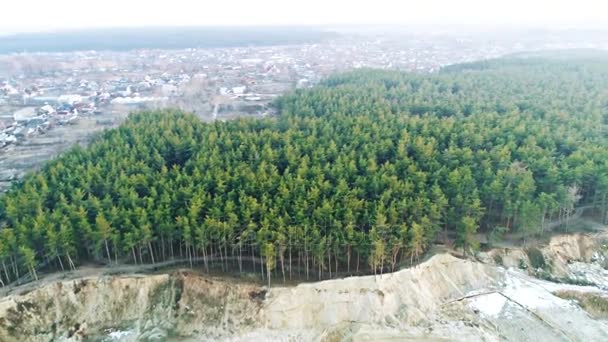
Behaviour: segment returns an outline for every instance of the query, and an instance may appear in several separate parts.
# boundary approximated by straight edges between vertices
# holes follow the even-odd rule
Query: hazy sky
[[[352,24],[458,25],[477,25],[505,27],[598,28],[608,28],[608,0],[391,0],[213,0],[48,0],[4,0],[0,10],[0,33],[91,27],[184,25],[219,25]]]

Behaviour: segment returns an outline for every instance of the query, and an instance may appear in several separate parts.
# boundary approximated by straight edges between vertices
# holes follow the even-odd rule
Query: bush
[[[524,260],[523,259],[519,259],[518,268],[523,269],[521,270],[526,270],[528,267]]]
[[[597,286],[597,284],[593,282],[587,280],[583,278],[563,277],[556,277],[546,270],[544,270],[535,273],[535,276],[543,280],[549,281],[554,283],[574,285],[581,286]]]
[[[504,239],[504,235],[508,232],[508,228],[501,226],[497,226],[499,227],[496,227],[491,231],[489,235],[488,240],[490,244],[494,245]]]
[[[495,264],[500,266],[504,266],[503,259],[502,255],[498,254],[494,254],[493,259]]]
[[[540,279],[556,283],[564,283],[561,278],[558,278],[554,276],[549,272],[545,270],[541,270],[540,272],[535,272],[535,276]]]
[[[583,286],[597,286],[597,284],[595,283],[582,278],[577,278],[567,277],[565,278],[558,278],[558,282],[559,282],[572,285]]]
[[[527,249],[526,252],[530,262],[530,265],[535,269],[544,269],[548,266],[544,257],[544,256],[540,250],[536,248],[532,247]]]

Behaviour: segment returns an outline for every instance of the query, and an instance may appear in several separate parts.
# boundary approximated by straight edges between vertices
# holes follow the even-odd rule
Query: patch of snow
[[[529,309],[552,307],[556,305],[555,296],[554,296],[544,288],[530,281],[525,280],[516,276],[512,277],[507,277],[506,282],[506,286],[503,293],[525,307]]]
[[[137,332],[134,330],[116,330],[108,333],[106,337],[102,340],[106,342],[133,340],[132,339],[137,336]]]
[[[165,97],[118,97],[111,100],[111,103],[116,104],[137,104],[139,103],[150,102],[165,101],[169,98]]]
[[[469,306],[473,309],[480,312],[485,315],[494,317],[498,316],[501,312],[507,300],[504,296],[499,293],[494,292],[486,295],[482,295],[475,297],[470,301]]]
[[[571,271],[577,278],[581,278],[593,283],[597,285],[601,289],[608,292],[608,270],[604,269],[602,266],[597,263],[592,263],[574,262],[568,265]]]
[[[252,331],[247,332],[241,335],[236,335],[224,337],[218,337],[210,338],[209,341],[234,342],[258,341],[277,342],[307,341],[313,341],[318,333],[317,331],[304,329],[300,330],[272,330],[265,328],[259,328]],[[204,336],[200,336],[202,340],[207,340]]]
[[[602,289],[594,286],[586,286],[557,283],[534,278],[524,274],[517,270],[511,269],[507,272],[505,287],[502,292],[510,298],[529,309],[555,308],[566,309],[572,309],[571,303],[552,294],[559,291],[569,290],[581,292],[604,292]]]

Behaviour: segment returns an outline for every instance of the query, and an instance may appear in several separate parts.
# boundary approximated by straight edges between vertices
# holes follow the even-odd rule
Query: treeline
[[[606,212],[608,189],[608,151],[606,142],[608,65],[599,63],[496,60],[482,66],[466,65],[431,76],[367,70],[332,77],[314,89],[297,91],[277,100],[278,118],[259,120],[240,120],[204,124],[191,115],[173,111],[133,114],[120,128],[107,131],[85,149],[76,147],[15,185],[0,200],[0,267],[4,284],[29,271],[35,278],[37,266],[68,270],[88,260],[105,260],[109,263],[156,263],[177,258],[201,262],[201,267],[235,271],[253,267],[269,279],[273,271],[285,280],[296,272],[307,278],[332,276],[344,272],[393,270],[400,262],[417,260],[441,233],[467,252],[478,248],[477,234],[480,229],[498,238],[508,230],[534,234],[548,227],[549,222],[567,219],[580,205],[593,205]]]
[[[268,27],[260,26],[226,27],[216,26],[190,26],[181,26],[169,27],[133,27],[84,29],[47,32],[35,32],[0,35],[0,54],[43,52],[57,53],[76,51],[130,51],[142,49],[180,49],[203,48],[225,48],[259,46],[293,45],[315,43],[338,37],[338,33],[301,26]]]

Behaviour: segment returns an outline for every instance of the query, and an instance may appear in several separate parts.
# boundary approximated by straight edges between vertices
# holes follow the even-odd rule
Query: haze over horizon
[[[576,1],[560,0],[522,0],[502,1],[466,0],[455,1],[443,0],[428,0],[424,2],[405,1],[400,3],[388,0],[338,0],[334,1],[310,0],[306,2],[271,0],[259,0],[254,2],[245,0],[235,0],[228,2],[201,3],[189,0],[161,1],[157,2],[108,0],[101,4],[88,4],[75,0],[60,0],[50,1],[36,0],[6,3],[0,15],[0,35],[29,32],[99,28],[157,26],[240,26],[263,25],[271,26],[286,25],[391,25],[448,27],[453,26],[501,28],[591,29],[607,29],[608,4],[598,0],[580,0]]]

